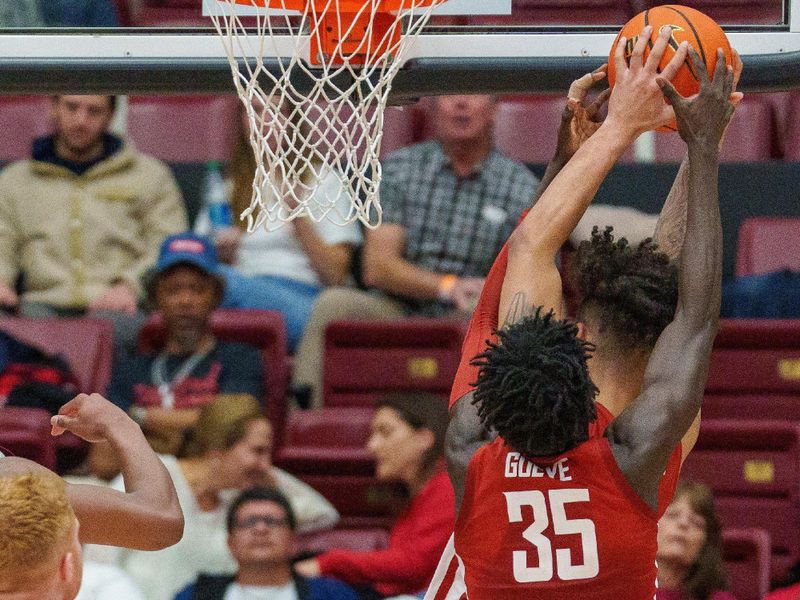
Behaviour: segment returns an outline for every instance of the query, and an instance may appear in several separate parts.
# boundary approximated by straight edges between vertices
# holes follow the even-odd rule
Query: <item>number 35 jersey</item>
[[[479,449],[470,461],[464,495],[455,528],[455,547],[469,600],[543,599],[550,600],[653,600],[656,588],[657,514],[642,500],[627,481],[617,465],[606,437],[591,439],[554,460],[534,464],[512,450],[499,438]]]

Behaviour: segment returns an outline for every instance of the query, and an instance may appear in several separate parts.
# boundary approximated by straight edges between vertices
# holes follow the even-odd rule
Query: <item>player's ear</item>
[[[577,328],[577,338],[583,341],[587,341],[587,330],[586,325],[582,322],[577,322],[576,326]]]
[[[430,429],[423,427],[415,430],[415,438],[422,452],[426,452],[435,446],[435,435]]]

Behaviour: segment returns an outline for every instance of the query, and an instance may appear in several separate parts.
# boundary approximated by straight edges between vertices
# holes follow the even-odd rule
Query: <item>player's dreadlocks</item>
[[[529,458],[553,456],[571,449],[588,439],[588,424],[596,418],[594,399],[597,389],[588,376],[587,361],[592,349],[591,345],[577,338],[577,327],[572,323],[556,319],[552,311],[543,314],[540,306],[535,313],[497,332],[499,342],[490,342],[486,351],[476,357],[473,362],[479,369],[474,399],[483,426],[496,431],[510,447]]]
[[[598,351],[624,354],[634,350],[651,351],[663,330],[673,319],[677,303],[677,268],[649,237],[633,248],[624,237],[614,240],[613,227],[607,227],[601,234],[595,226],[590,241],[581,242],[572,265],[571,280],[578,297],[578,319],[599,326]]]

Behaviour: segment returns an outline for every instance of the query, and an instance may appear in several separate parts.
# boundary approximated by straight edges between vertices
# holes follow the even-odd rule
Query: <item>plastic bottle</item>
[[[231,227],[233,223],[230,204],[226,192],[226,188],[222,174],[222,164],[218,161],[209,161],[206,166],[206,171],[203,189],[203,204],[206,211],[211,226],[212,232]]]

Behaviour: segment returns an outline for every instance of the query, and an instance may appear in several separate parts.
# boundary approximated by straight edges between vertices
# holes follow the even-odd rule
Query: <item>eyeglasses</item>
[[[287,517],[279,517],[254,515],[236,521],[235,525],[237,529],[249,529],[254,528],[257,524],[262,523],[266,526],[272,528],[280,528],[287,527],[289,524]]]

